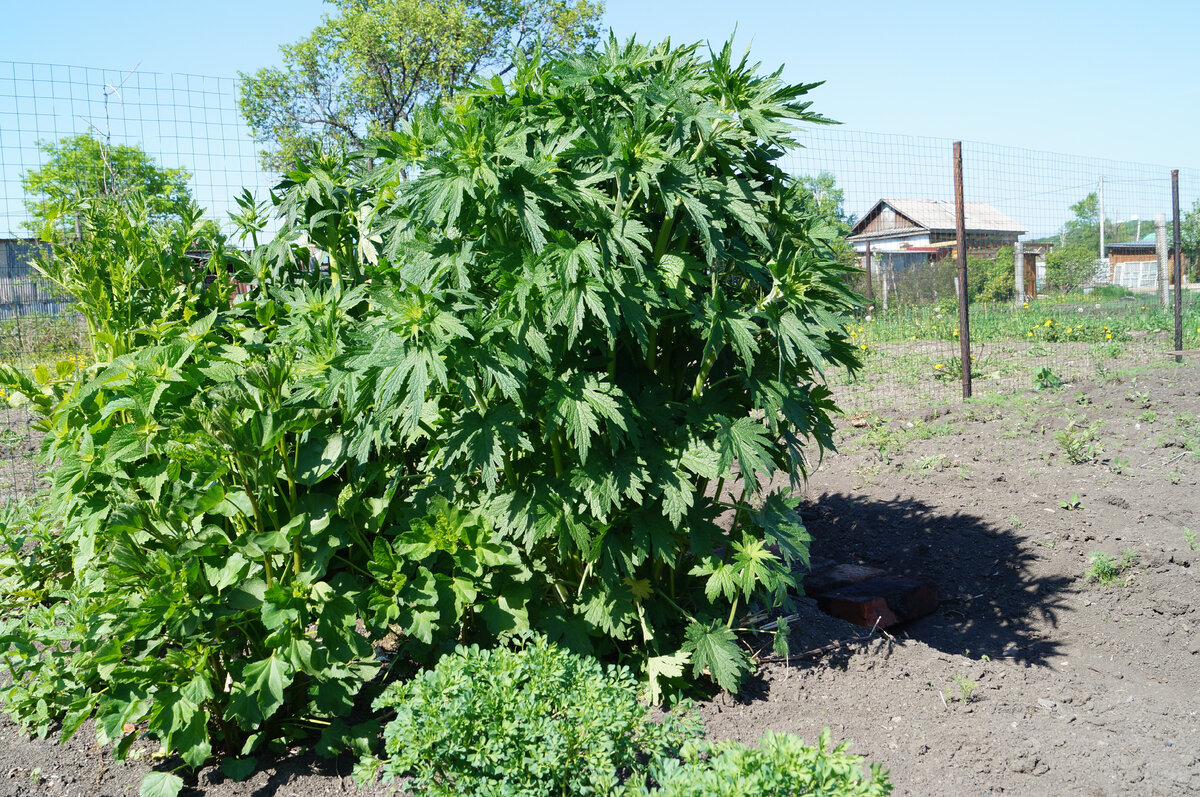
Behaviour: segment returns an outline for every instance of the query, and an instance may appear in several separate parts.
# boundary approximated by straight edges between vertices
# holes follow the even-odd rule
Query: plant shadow
[[[1014,660],[1032,665],[1043,665],[1060,652],[1061,644],[1049,636],[1066,610],[1065,597],[1075,591],[1073,578],[1060,575],[1039,575],[1032,571],[1036,556],[1032,544],[1013,531],[962,511],[947,513],[944,509],[911,497],[882,498],[827,492],[802,504],[801,515],[813,539],[812,556],[881,568],[892,574],[935,582],[940,597],[936,613],[893,627],[890,633],[920,641],[947,654]]]

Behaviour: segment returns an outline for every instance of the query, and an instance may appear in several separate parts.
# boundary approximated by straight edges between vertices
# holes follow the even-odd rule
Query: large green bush
[[[4,375],[45,413],[45,456],[54,466],[51,510],[37,556],[54,557],[59,574],[33,607],[5,605],[0,644],[14,676],[2,695],[12,714],[43,731],[60,718],[67,736],[90,716],[120,757],[141,734],[159,739],[188,764],[251,755],[267,741],[295,739],[323,727],[326,748],[364,734],[341,723],[378,667],[372,644],[424,662],[459,643],[488,642],[537,628],[576,651],[623,659],[644,674],[652,695],[689,672],[735,690],[751,664],[737,638],[749,610],[781,604],[795,585],[791,564],[807,558],[807,537],[786,490],[830,441],[832,402],[820,369],[857,363],[840,330],[853,301],[827,245],[833,230],[809,214],[790,178],[777,166],[795,121],[820,122],[803,97],[812,86],[789,86],[724,50],[705,58],[695,48],[610,43],[599,54],[553,63],[527,58],[513,74],[418,115],[408,130],[349,160],[330,157],[289,175],[275,198],[285,227],[230,275],[258,286],[235,305],[194,278],[161,279],[153,268],[130,268],[131,292],[153,310],[128,339],[114,313],[90,371]],[[163,233],[140,216],[147,241]],[[242,218],[261,230],[257,211],[248,206]],[[83,265],[104,263],[99,247]]]

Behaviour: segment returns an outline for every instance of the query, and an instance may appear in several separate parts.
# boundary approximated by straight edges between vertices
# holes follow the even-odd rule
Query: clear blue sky
[[[609,0],[605,22],[620,36],[722,41],[737,27],[739,37],[766,66],[785,65],[785,76],[796,81],[828,81],[814,96],[818,109],[856,129],[983,141],[1060,152],[1188,167],[1200,165],[1195,145],[1200,131],[1200,83],[1195,70],[1195,36],[1200,27],[1200,4],[1189,2],[1128,3],[1030,2],[785,2],[781,0]],[[328,7],[318,0],[169,0],[104,3],[81,0],[38,2],[5,0],[0,17],[0,59],[128,69],[140,61],[142,70],[227,76],[277,62],[277,45],[298,39],[315,25]]]

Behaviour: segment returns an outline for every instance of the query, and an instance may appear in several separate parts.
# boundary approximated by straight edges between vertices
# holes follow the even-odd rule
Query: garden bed
[[[1200,530],[1196,493],[1200,467],[1200,367],[1193,364],[1111,375],[1104,381],[974,401],[896,418],[861,418],[841,426],[840,448],[811,478],[803,511],[818,556],[936,580],[943,601],[935,615],[804,659],[799,655],[866,632],[817,612],[813,601],[802,601],[791,648],[796,661],[764,665],[739,698],[718,697],[700,707],[711,737],[754,741],[767,729],[815,739],[823,727],[853,742],[851,750],[889,768],[898,795],[957,795],[963,793],[1179,794],[1200,791],[1200,612],[1200,545],[1189,532]],[[0,795],[128,795],[154,762],[148,751],[124,764],[113,763],[86,727],[66,746],[26,739],[8,719],[0,721]],[[299,752],[264,764],[247,783],[232,783],[212,766],[201,771],[191,794],[361,794],[350,778],[351,760],[328,762]],[[1085,578],[1097,550],[1118,559],[1131,550],[1138,560],[1106,587]],[[1070,463],[1058,432],[1095,429],[1091,462]]]

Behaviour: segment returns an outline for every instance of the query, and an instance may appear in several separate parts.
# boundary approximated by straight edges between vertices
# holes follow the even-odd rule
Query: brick
[[[812,598],[829,592],[836,591],[860,582],[887,575],[885,571],[877,568],[860,565],[848,564],[834,564],[824,567],[815,567],[813,572],[803,578],[803,586],[806,594]]]
[[[817,596],[818,607],[824,612],[859,626],[873,627],[878,617],[878,627],[885,628],[931,614],[936,610],[938,603],[936,584],[898,576],[884,576],[866,580]]]

